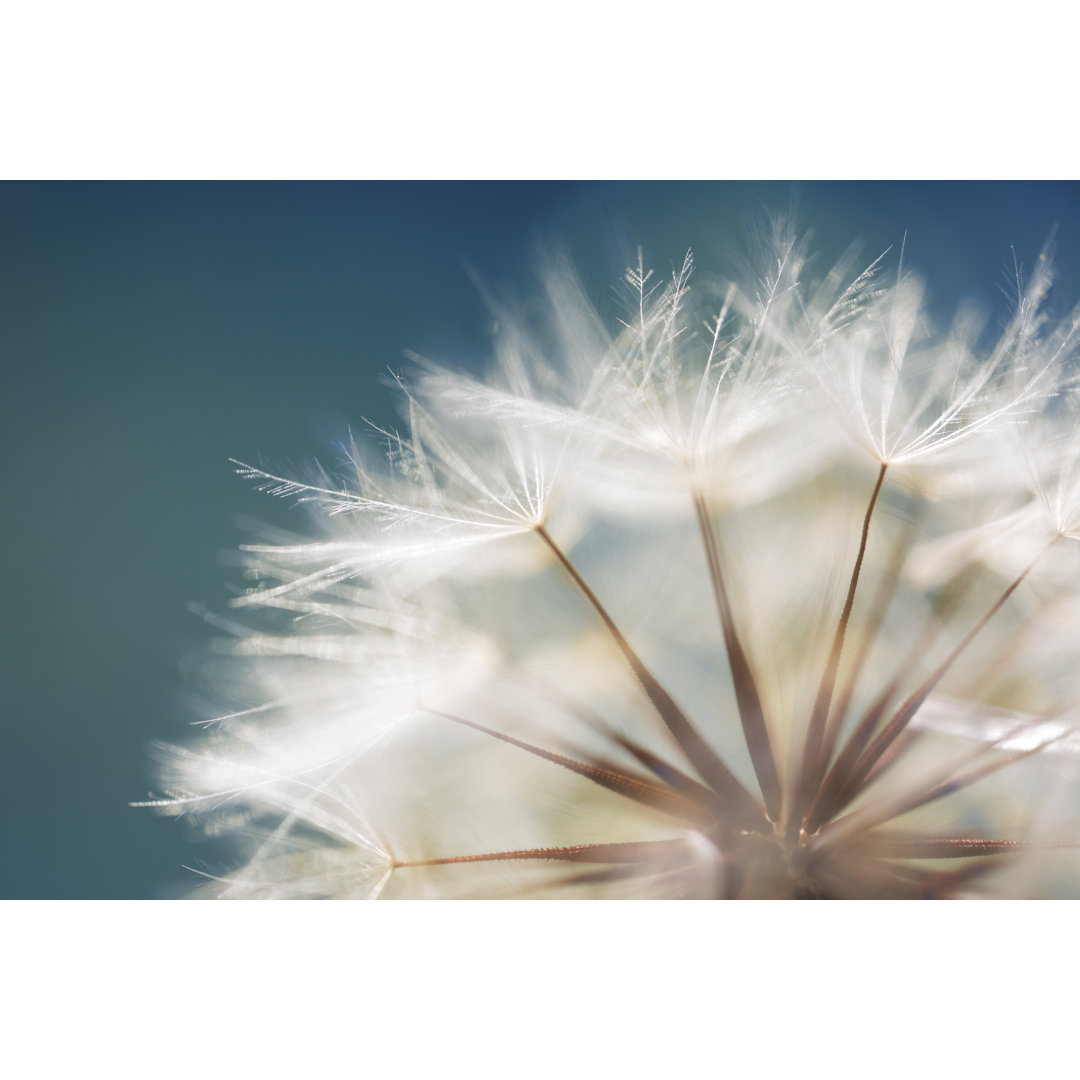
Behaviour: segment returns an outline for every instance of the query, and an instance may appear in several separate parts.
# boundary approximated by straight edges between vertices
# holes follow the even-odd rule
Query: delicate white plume
[[[184,748],[162,748],[164,796],[151,802],[232,840],[242,859],[202,867],[209,893],[226,896],[902,896],[1075,894],[1080,885],[1069,847],[1080,838],[1073,729],[1080,689],[1080,438],[1074,394],[1078,319],[1048,320],[1049,249],[1026,283],[1018,270],[1013,312],[996,342],[966,309],[943,334],[930,326],[919,281],[889,256],[816,274],[805,244],[780,222],[761,241],[743,282],[700,281],[689,253],[665,281],[641,260],[625,274],[620,316],[602,317],[563,258],[549,258],[543,275],[546,318],[538,323],[497,305],[496,366],[483,380],[422,361],[402,386],[405,428],[373,432],[349,448],[349,475],[302,480],[238,461],[238,473],[271,493],[311,504],[316,539],[269,532],[244,547],[250,583],[204,676],[223,707]]]

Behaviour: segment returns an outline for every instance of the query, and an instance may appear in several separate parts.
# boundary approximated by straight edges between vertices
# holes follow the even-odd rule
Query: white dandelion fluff
[[[994,342],[967,311],[938,333],[925,313],[922,284],[886,255],[862,270],[849,259],[817,277],[805,243],[778,222],[743,280],[717,287],[698,279],[689,253],[664,280],[641,260],[625,274],[621,318],[605,322],[563,258],[546,262],[546,321],[539,326],[499,307],[494,369],[482,380],[422,362],[401,387],[407,425],[350,447],[350,476],[304,481],[238,462],[238,473],[274,494],[310,504],[316,539],[273,532],[244,548],[250,580],[205,679],[227,706],[185,747],[161,749],[163,794],[149,803],[189,817],[232,849],[234,864],[204,874],[206,892],[225,897],[515,896],[829,898],[1080,895],[1080,810],[1076,723],[1080,715],[1080,431],[1074,394],[1078,320],[1045,315],[1053,268],[1047,248],[1027,282],[1017,270],[1013,313]]]

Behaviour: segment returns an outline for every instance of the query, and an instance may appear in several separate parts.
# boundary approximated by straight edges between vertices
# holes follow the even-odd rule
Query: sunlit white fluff
[[[1064,323],[1045,339],[1038,336],[1046,321],[1042,306],[1051,283],[1049,248],[1039,256],[1036,272],[1027,284],[1017,269],[1015,312],[988,355],[977,347],[983,319],[971,308],[960,309],[949,335],[934,336],[923,309],[923,283],[899,270],[892,286],[877,291],[850,332],[824,344],[820,366],[823,388],[835,405],[838,419],[848,427],[856,440],[880,462],[898,465],[947,449],[1025,408],[1037,410],[1060,376],[1060,361],[1073,336],[1075,322]]]
[[[918,281],[883,258],[863,270],[849,259],[816,276],[806,244],[778,221],[741,282],[700,288],[689,254],[664,281],[641,261],[627,272],[620,314],[602,318],[563,258],[548,258],[543,280],[548,319],[540,326],[497,304],[496,367],[482,380],[423,361],[402,385],[406,428],[381,430],[349,447],[351,477],[299,479],[238,462],[241,475],[312,506],[319,539],[269,534],[245,546],[250,584],[204,677],[225,705],[183,749],[162,749],[165,806],[236,842],[240,861],[204,867],[209,892],[225,896],[787,896],[1036,895],[1076,889],[1066,858],[1079,808],[1071,768],[1079,693],[1079,439],[1071,397],[1077,321],[1049,323],[1043,311],[1052,272],[1045,252],[997,343],[985,347],[979,324],[963,313],[945,335],[929,327]]]

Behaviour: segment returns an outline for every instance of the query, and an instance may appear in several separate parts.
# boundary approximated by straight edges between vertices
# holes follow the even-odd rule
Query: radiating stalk
[[[858,550],[843,608],[837,625],[829,655],[807,727],[800,767],[800,778],[794,802],[789,812],[789,837],[794,838],[801,827],[803,817],[820,783],[828,764],[825,743],[826,726],[848,625],[853,606],[867,544],[871,520],[884,480],[888,466],[883,461],[864,516]]]
[[[698,782],[678,768],[632,739],[617,733],[611,732],[610,737],[668,787],[672,788],[688,800],[700,806],[712,808],[714,821],[721,807],[716,793],[710,788]]]
[[[858,793],[850,784],[852,774],[863,752],[873,737],[878,725],[906,675],[914,669],[931,646],[939,633],[938,627],[932,627],[930,631],[914,642],[898,667],[894,675],[860,719],[812,799],[805,821],[806,832],[813,833]],[[882,757],[877,766],[883,766],[885,761]]]
[[[531,755],[560,766],[595,783],[604,788],[651,808],[701,826],[711,824],[715,816],[704,806],[681,795],[676,791],[625,772],[612,765],[598,765],[584,762],[550,751],[465,718],[438,710],[426,709],[430,714],[482,733],[523,750]]]
[[[542,525],[536,527],[536,532],[549,548],[602,621],[659,715],[687,757],[730,809],[756,828],[768,828],[759,804],[700,735],[682,711],[633,650],[604,607],[572,563]]]
[[[1065,737],[1065,730],[1026,750],[1004,753],[976,765],[979,760],[993,754],[1001,744],[1020,734],[1025,728],[1019,727],[1008,732],[999,739],[978,748],[946,773],[925,780],[907,794],[881,806],[871,806],[858,810],[830,823],[822,833],[821,839],[825,845],[839,837],[847,844],[852,838],[921,807],[965,789],[999,771],[1041,752]],[[901,745],[903,736],[893,744],[893,748]],[[963,765],[975,766],[962,770]]]
[[[876,856],[886,858],[940,859],[982,857],[999,855],[1024,850],[1032,846],[1025,842],[967,837],[938,837],[905,836],[887,837],[868,837],[867,842]]]
[[[821,752],[822,770],[827,767],[832,758],[861,673],[864,669],[869,655],[896,591],[906,554],[914,528],[913,522],[909,522],[907,528],[897,536],[891,551],[886,570],[868,607],[866,620],[861,628],[857,650],[851,662],[850,671],[840,692],[835,695],[826,726]]]
[[[700,493],[694,492],[694,503],[722,629],[744,736],[762,793],[769,818],[776,823],[781,817],[782,792],[775,757],[755,679],[737,630],[732,613],[730,599],[722,574],[717,541],[707,506]]]
[[[403,860],[394,862],[394,868],[403,868],[500,861],[537,860],[613,864],[647,862],[659,855],[669,854],[686,845],[683,839],[670,840],[583,844],[564,847],[525,849],[420,860]]]
[[[874,765],[906,727],[928,696],[978,634],[1005,603],[1050,548],[1060,538],[1060,534],[1053,537],[1005,590],[990,608],[931,674],[902,704],[894,716],[866,750],[853,769],[849,784],[857,790]]]

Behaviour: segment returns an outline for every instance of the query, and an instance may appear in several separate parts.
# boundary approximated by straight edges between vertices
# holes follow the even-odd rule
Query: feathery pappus
[[[806,240],[776,221],[742,280],[720,285],[696,274],[691,255],[662,276],[637,263],[621,283],[619,320],[601,317],[565,258],[549,257],[543,270],[543,317],[495,304],[494,364],[483,379],[421,362],[400,384],[405,424],[349,446],[348,476],[295,478],[237,461],[237,472],[273,494],[309,504],[315,537],[270,529],[243,549],[248,578],[204,678],[229,711],[208,717],[196,741],[161,749],[163,795],[146,803],[190,818],[232,847],[233,863],[204,875],[203,891],[222,897],[906,898],[1080,896],[1080,415],[1076,388],[1080,313],[1050,318],[1051,249],[1013,277],[1010,316],[998,328],[967,306],[944,329],[931,325],[919,280],[889,253],[864,269],[850,257],[818,274]]]

